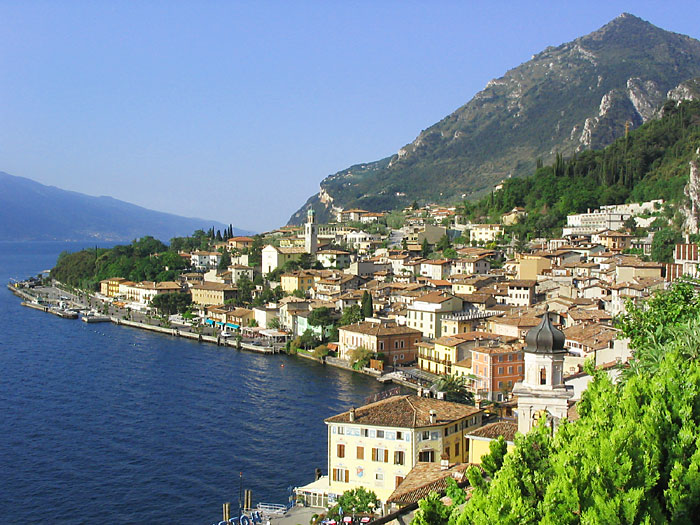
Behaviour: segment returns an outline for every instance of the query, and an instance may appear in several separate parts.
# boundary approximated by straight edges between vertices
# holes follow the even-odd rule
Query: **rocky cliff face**
[[[568,43],[546,49],[499,78],[491,81],[472,100],[420,134],[414,141],[385,159],[352,167],[328,177],[321,182],[321,193],[312,197],[289,221],[295,223],[304,217],[309,206],[316,208],[320,221],[329,215],[330,206],[359,207],[370,210],[386,209],[417,201],[446,201],[480,196],[506,177],[531,174],[538,157],[547,164],[557,152],[569,155],[587,148],[600,148],[652,118],[670,90],[679,97],[694,90],[693,85],[679,86],[681,82],[700,75],[700,42],[685,36],[665,31],[632,15],[624,14],[597,31]]]
[[[692,235],[699,233],[700,229],[698,223],[700,219],[700,172],[698,165],[700,158],[700,148],[697,148],[694,160],[690,160],[690,166],[689,181],[684,190],[685,195],[688,199],[686,203],[681,209],[685,217],[684,227],[685,233]]]

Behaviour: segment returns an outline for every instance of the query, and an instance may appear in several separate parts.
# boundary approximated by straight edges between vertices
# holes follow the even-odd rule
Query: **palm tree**
[[[450,375],[446,375],[441,377],[431,386],[431,390],[434,390],[445,393],[444,400],[475,406],[474,393],[468,389],[466,378],[465,376]]]

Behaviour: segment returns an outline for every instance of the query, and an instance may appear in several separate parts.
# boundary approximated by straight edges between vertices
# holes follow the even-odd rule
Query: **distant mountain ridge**
[[[184,217],[148,209],[106,196],[96,197],[41,184],[28,178],[18,177],[0,171],[0,241],[45,241],[49,240],[72,241],[82,241],[89,240],[123,242],[150,235],[165,242],[176,236],[186,236],[198,229],[207,230],[212,227],[223,230],[229,226],[219,222]],[[245,235],[251,232],[234,228],[235,235]]]
[[[568,156],[584,149],[604,147],[620,136],[652,118],[667,96],[678,95],[678,86],[683,82],[700,76],[700,41],[661,29],[626,12],[596,31],[559,46],[547,48],[500,78],[491,81],[465,105],[419,134],[417,138],[393,155],[377,161],[356,165],[326,177],[321,183],[319,193],[311,197],[289,220],[293,225],[302,222],[308,209],[314,208],[320,221],[328,219],[333,209],[357,207],[374,211],[410,204],[413,200],[442,202],[479,196],[506,178],[532,174],[538,158],[549,164],[557,152]]]

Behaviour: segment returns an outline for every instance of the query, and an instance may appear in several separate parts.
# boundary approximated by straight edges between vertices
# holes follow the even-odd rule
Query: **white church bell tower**
[[[518,431],[524,434],[530,430],[539,418],[545,417],[555,431],[560,420],[567,418],[568,401],[573,395],[573,386],[563,384],[563,360],[567,352],[564,348],[565,337],[563,333],[552,325],[548,312],[546,310],[541,322],[537,327],[530,330],[526,336],[526,346],[524,350],[524,380],[515,384],[512,393],[518,397],[517,405]]]

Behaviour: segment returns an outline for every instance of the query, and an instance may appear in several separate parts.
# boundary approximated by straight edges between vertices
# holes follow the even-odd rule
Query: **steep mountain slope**
[[[174,236],[190,235],[195,229],[226,228],[224,224],[207,220],[183,217],[151,210],[109,197],[95,197],[43,185],[32,180],[0,172],[0,241],[42,240],[87,240],[128,241],[146,235],[151,235],[166,242]],[[237,234],[245,234],[244,230],[237,230]]]
[[[328,177],[321,182],[321,190],[290,218],[291,223],[301,222],[309,206],[314,207],[321,220],[329,216],[332,207],[359,207],[370,210],[386,209],[418,200],[445,201],[479,196],[502,180],[531,173],[538,158],[549,163],[557,152],[567,155],[586,149],[603,147],[624,134],[626,125],[630,130],[653,118],[669,91],[687,79],[700,76],[700,41],[663,30],[632,15],[623,14],[595,32],[557,47],[549,47],[530,60],[492,81],[468,103],[426,130],[396,154],[376,162],[357,165]]]

